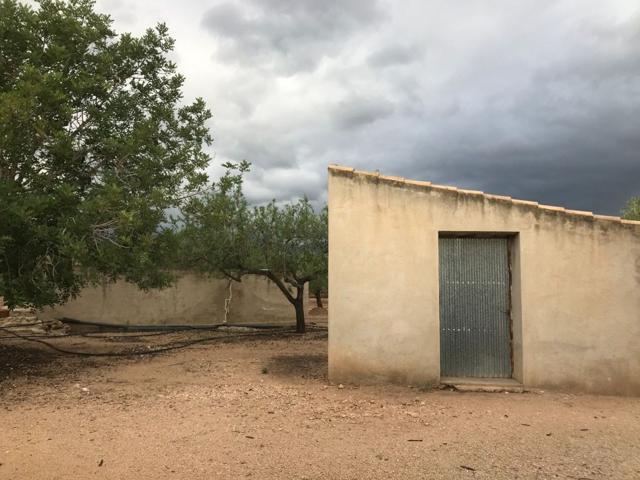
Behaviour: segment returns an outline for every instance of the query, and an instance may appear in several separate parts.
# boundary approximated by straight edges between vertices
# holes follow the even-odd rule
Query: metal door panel
[[[447,377],[511,377],[511,348],[509,291],[510,287],[508,244],[507,238],[447,238],[439,239],[440,287],[440,327],[441,375]]]

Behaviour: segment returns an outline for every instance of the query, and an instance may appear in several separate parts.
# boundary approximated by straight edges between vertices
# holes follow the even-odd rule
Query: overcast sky
[[[326,166],[331,163],[522,198],[579,209],[616,214],[628,197],[640,194],[640,3],[636,0],[488,0],[484,1],[266,0],[208,1],[188,0],[98,0],[98,10],[111,14],[117,30],[137,33],[162,20],[176,40],[175,61],[186,78],[185,101],[203,96],[214,114],[210,126],[215,139],[212,150],[215,165],[227,160],[249,160],[254,165],[246,187],[252,201],[283,200],[305,195],[317,202],[326,201]]]

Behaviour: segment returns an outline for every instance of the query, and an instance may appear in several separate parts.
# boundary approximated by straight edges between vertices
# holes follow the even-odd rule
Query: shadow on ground
[[[48,378],[62,376],[68,373],[76,372],[82,369],[89,369],[104,365],[104,361],[97,361],[93,359],[74,357],[60,354],[43,346],[19,344],[0,344],[0,385],[8,381],[20,378]]]
[[[4,386],[25,381],[30,383],[54,379],[61,382],[75,382],[79,374],[89,372],[98,374],[100,370],[106,367],[124,363],[133,363],[159,356],[171,355],[192,347],[201,347],[205,349],[213,349],[228,344],[243,344],[257,347],[265,343],[275,343],[301,340],[298,336],[284,336],[279,332],[269,332],[254,334],[231,332],[189,331],[139,334],[135,335],[76,335],[47,340],[58,347],[77,352],[94,353],[107,356],[79,356],[64,354],[53,350],[42,344],[12,340],[0,341],[0,397]],[[298,379],[303,378],[325,381],[327,377],[327,355],[314,353],[305,355],[280,355],[269,358],[264,366],[267,373],[284,378]],[[313,340],[326,337],[326,331],[306,335],[305,340]],[[148,349],[170,349],[153,353]]]
[[[265,366],[267,373],[275,376],[293,378],[305,378],[326,381],[328,377],[327,368],[328,359],[326,354],[310,354],[308,355],[279,355],[271,358]]]

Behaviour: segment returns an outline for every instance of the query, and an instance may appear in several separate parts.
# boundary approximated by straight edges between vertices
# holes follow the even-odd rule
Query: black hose
[[[224,326],[229,327],[242,327],[260,329],[280,328],[282,325],[257,323],[224,323],[196,325],[192,324],[116,324],[79,320],[68,317],[59,317],[56,319],[65,324],[76,325],[84,327],[95,327],[103,329],[114,330],[125,332],[156,331],[167,331],[200,330],[209,330]]]
[[[187,331],[211,331],[219,329],[219,324],[207,327],[197,327],[187,326],[184,328],[173,328],[169,330],[165,330],[146,333],[140,333],[134,330],[133,331],[121,330],[114,332],[97,332],[75,333],[63,333],[51,335],[47,334],[34,334],[22,335],[23,338],[60,338],[77,336],[87,338],[103,339],[106,338],[132,338],[147,337],[172,334]],[[3,330],[18,329],[29,326],[39,325],[42,323],[31,323],[27,324],[20,324],[4,326]],[[12,331],[12,336],[0,336],[0,339],[6,339],[15,338]],[[273,328],[280,328],[278,327],[270,327]]]
[[[136,338],[166,335],[185,332],[186,331],[194,331],[191,329],[187,329],[181,330],[175,329],[173,330],[166,330],[148,333],[138,333],[134,331],[130,332],[126,331],[110,332],[91,332],[74,334],[87,338],[101,339],[110,338]],[[219,327],[213,327],[206,329],[199,329],[202,331],[210,331],[217,330]]]
[[[230,338],[253,337],[272,336],[278,333],[283,333],[288,334],[295,333],[293,329],[283,330],[280,332],[270,332],[248,333],[220,336],[212,336],[170,344],[166,344],[154,349],[129,352],[82,352],[69,350],[58,347],[48,342],[39,339],[21,335],[0,326],[0,330],[7,332],[14,337],[25,341],[37,343],[44,345],[53,350],[63,354],[74,355],[88,357],[124,357],[142,355],[150,355],[188,347],[200,343],[217,340],[224,340]]]
[[[169,335],[177,333],[197,331],[209,331],[218,330],[220,326],[227,326],[247,328],[256,328],[256,327],[244,325],[230,325],[225,324],[221,325],[214,325],[206,327],[201,327],[187,326],[183,329],[176,328],[148,333],[140,333],[136,331],[98,332],[76,333],[42,334],[21,334],[22,339],[30,339],[37,338],[52,339],[72,337],[80,337],[92,339],[132,338],[131,339],[164,335]],[[260,329],[268,329],[272,331],[280,329],[286,329],[290,327],[275,325],[263,325]],[[307,325],[307,330],[327,331],[327,327],[316,325]],[[26,324],[1,327],[3,330],[16,329],[26,326]],[[13,331],[10,335],[0,335],[0,340],[16,338]]]

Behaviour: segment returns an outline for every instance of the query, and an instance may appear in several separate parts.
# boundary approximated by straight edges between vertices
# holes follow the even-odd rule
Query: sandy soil
[[[414,389],[406,387],[357,387],[328,385],[326,370],[326,333],[312,333],[303,338],[239,338],[203,344],[154,356],[126,358],[82,358],[65,356],[38,346],[0,340],[0,479],[212,479],[225,478],[360,479],[377,478],[418,479],[433,478],[488,479],[604,479],[640,478],[640,399],[570,395],[554,393],[497,394]],[[74,336],[56,342],[65,348],[107,351],[133,346],[151,346],[186,337],[177,335],[138,338],[90,339]]]

